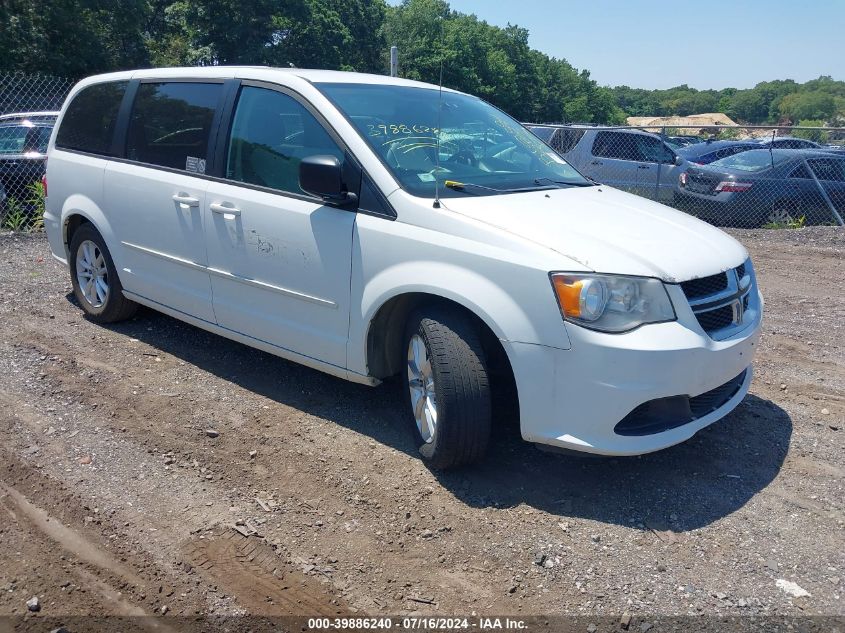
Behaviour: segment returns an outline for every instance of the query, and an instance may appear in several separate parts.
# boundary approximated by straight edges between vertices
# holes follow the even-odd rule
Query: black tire
[[[436,406],[436,430],[429,442],[424,438],[414,415],[408,369],[404,369],[400,382],[411,427],[420,454],[427,463],[436,469],[450,469],[479,462],[485,454],[491,436],[491,392],[485,354],[477,327],[469,315],[448,306],[430,306],[412,314],[407,324],[402,351],[402,367],[408,367],[409,346],[416,335],[424,342],[431,369]]]
[[[101,235],[91,224],[82,224],[73,234],[70,245],[69,268],[74,294],[79,304],[90,319],[98,323],[110,323],[130,319],[137,312],[138,304],[126,298],[115,267],[109,252]],[[77,254],[85,242],[93,242],[101,253],[106,266],[108,291],[102,305],[95,306],[86,298],[80,286],[76,271]]]

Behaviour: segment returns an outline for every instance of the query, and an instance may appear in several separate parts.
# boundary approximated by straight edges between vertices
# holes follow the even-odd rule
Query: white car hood
[[[549,248],[593,271],[609,273],[656,277],[668,282],[678,282],[714,274],[739,265],[748,257],[746,250],[739,242],[724,232],[691,216],[658,203],[602,185],[593,187],[576,187],[500,195],[441,199],[442,205],[449,210],[497,227]]]

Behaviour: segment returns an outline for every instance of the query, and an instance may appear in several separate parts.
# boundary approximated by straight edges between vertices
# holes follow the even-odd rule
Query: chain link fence
[[[41,182],[45,167],[47,145],[59,109],[75,81],[64,78],[41,74],[7,73],[0,72],[0,230],[31,231],[43,230],[43,190]]]
[[[600,182],[677,208],[719,226],[780,228],[819,224],[843,225],[845,213],[845,128],[732,126],[606,127],[587,125],[525,125],[586,176]]]
[[[810,224],[842,224],[845,213],[845,128],[811,127],[709,126],[654,126],[650,127],[528,124],[526,126],[584,174],[594,180],[672,206],[720,226],[759,227],[795,227]],[[0,230],[35,231],[43,229],[43,194],[41,183],[46,161],[45,151],[57,112],[75,81],[50,75],[0,72]]]

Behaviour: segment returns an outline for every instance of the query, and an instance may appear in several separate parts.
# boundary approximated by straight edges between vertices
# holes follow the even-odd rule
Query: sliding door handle
[[[172,196],[173,201],[181,205],[192,207],[199,207],[199,199],[196,198],[184,193],[177,193]]]
[[[227,206],[226,204],[216,203],[211,203],[209,207],[212,213],[233,216],[240,216],[241,212],[237,207],[231,206]]]

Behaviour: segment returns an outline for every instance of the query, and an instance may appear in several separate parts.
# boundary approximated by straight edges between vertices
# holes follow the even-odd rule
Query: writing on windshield
[[[465,183],[475,187],[450,188],[446,195],[488,195],[516,189],[537,188],[540,181],[543,187],[590,183],[549,147],[514,120],[482,100],[463,94],[423,88],[373,84],[318,84],[319,88],[328,96],[355,127],[404,188],[413,195],[433,197],[436,183],[442,187],[446,181]]]

